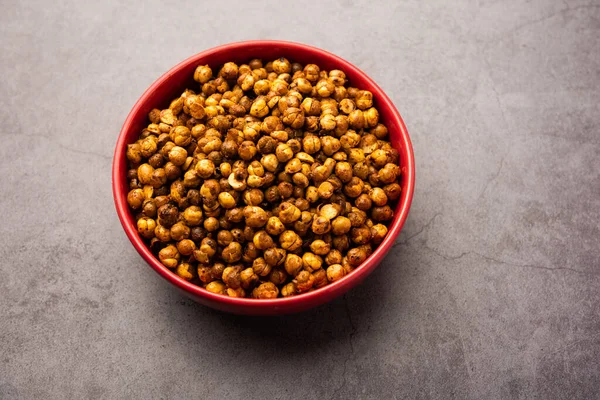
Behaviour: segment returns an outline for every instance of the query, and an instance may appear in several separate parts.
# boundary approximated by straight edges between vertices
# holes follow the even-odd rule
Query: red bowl
[[[415,177],[415,170],[413,150],[406,127],[399,113],[389,98],[377,84],[358,68],[341,58],[326,51],[299,43],[265,40],[227,44],[204,51],[181,62],[162,76],[147,89],[131,110],[121,130],[115,149],[112,172],[112,185],[116,210],[126,234],[137,251],[157,273],[189,297],[201,304],[220,310],[238,314],[267,315],[287,314],[306,310],[334,299],[360,283],[378,266],[396,239],[407,217],[413,196]],[[301,64],[314,63],[325,69],[339,69],[345,72],[352,86],[371,91],[380,115],[380,121],[388,127],[391,143],[399,152],[403,174],[401,184],[403,190],[395,210],[395,215],[386,237],[367,260],[344,278],[313,291],[292,297],[263,300],[229,297],[212,293],[182,279],[161,264],[138,234],[134,217],[128,206],[126,198],[128,192],[126,146],[136,140],[140,132],[147,124],[147,113],[154,108],[164,108],[187,87],[196,87],[197,83],[192,80],[194,69],[199,65],[209,64],[213,69],[229,61],[244,63],[255,57],[265,60],[275,59],[282,56]]]

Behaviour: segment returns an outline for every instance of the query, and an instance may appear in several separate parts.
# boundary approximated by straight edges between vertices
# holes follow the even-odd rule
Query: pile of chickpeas
[[[200,84],[195,90],[187,89],[166,108],[150,110],[148,127],[143,129],[137,141],[127,147],[129,191],[127,201],[135,216],[138,231],[161,262],[183,279],[194,282],[211,292],[230,296],[263,299],[292,296],[317,289],[342,278],[362,263],[385,237],[394,214],[393,207],[401,193],[399,155],[387,140],[389,130],[380,122],[371,92],[348,86],[345,72],[338,70],[324,71],[314,64],[303,65],[281,58],[265,63],[256,58],[241,66],[229,61],[220,67],[216,76],[208,65],[198,66],[193,79]]]

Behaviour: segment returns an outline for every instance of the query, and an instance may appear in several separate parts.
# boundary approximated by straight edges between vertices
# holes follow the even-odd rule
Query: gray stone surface
[[[346,1],[296,2],[285,5],[261,1],[210,3],[196,1],[120,3],[113,1],[2,2],[0,21],[0,120],[1,225],[0,229],[0,399],[231,398],[320,398],[597,399],[600,385],[600,159],[600,2],[579,0],[435,1]],[[418,176],[413,207],[400,239],[378,270],[364,284],[337,301],[303,314],[276,318],[250,318],[220,314],[184,299],[147,267],[128,242],[114,213],[110,184],[111,157],[119,129],[132,105],[150,83],[174,64],[196,52],[222,43],[253,38],[275,38],[304,42],[330,50],[363,68],[388,92],[405,119],[415,146]]]

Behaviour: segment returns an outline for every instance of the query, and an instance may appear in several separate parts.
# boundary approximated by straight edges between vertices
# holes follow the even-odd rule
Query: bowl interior
[[[115,150],[113,165],[113,192],[118,215],[129,239],[140,254],[157,272],[195,300],[203,304],[226,311],[253,314],[275,314],[299,311],[328,301],[340,295],[363,280],[381,261],[397,237],[406,218],[411,204],[414,186],[414,161],[411,143],[405,126],[398,112],[386,94],[369,78],[361,71],[346,61],[328,52],[301,44],[276,41],[254,41],[230,44],[211,49],[193,56],[174,67],[151,85],[134,106],[123,126]],[[371,91],[382,122],[388,127],[390,143],[399,151],[403,174],[401,179],[402,193],[395,210],[395,214],[386,237],[367,260],[344,278],[311,292],[295,296],[270,300],[259,300],[228,297],[211,293],[180,278],[161,264],[138,235],[133,214],[128,208],[126,198],[129,189],[126,177],[127,165],[125,154],[126,145],[135,141],[141,131],[147,124],[147,113],[154,108],[165,108],[186,88],[198,89],[198,85],[192,78],[195,67],[207,64],[215,71],[217,67],[229,61],[244,63],[255,57],[268,60],[286,56],[290,61],[304,64],[313,63],[324,69],[342,69],[346,74],[350,85]]]

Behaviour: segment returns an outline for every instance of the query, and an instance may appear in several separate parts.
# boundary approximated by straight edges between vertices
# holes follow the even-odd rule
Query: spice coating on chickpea
[[[340,279],[362,264],[387,235],[396,204],[402,195],[402,172],[398,151],[390,144],[388,128],[381,119],[373,92],[350,86],[353,80],[340,69],[325,70],[314,64],[304,65],[282,57],[273,60],[249,59],[244,63],[227,62],[219,66],[198,65],[193,73],[194,86],[173,98],[166,109],[154,108],[148,114],[148,122],[137,139],[126,147],[128,193],[127,202],[135,217],[135,227],[162,264],[181,278],[219,295],[263,299],[292,296],[315,290]]]

